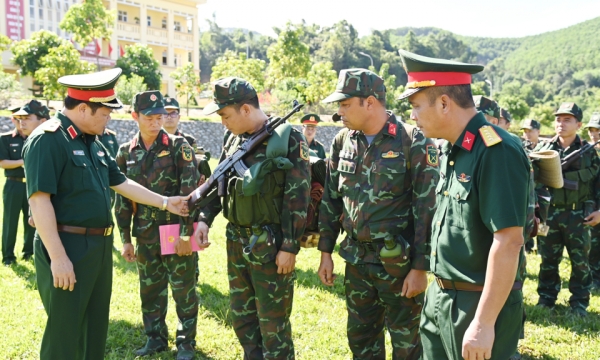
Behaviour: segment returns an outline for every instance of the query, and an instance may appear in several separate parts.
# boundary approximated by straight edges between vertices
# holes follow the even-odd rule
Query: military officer
[[[494,125],[498,125],[500,116],[500,109],[497,103],[493,100],[481,95],[477,95],[473,97],[474,104],[475,102],[476,109],[482,113],[488,122]]]
[[[598,173],[600,169],[600,159],[594,151],[588,151],[563,172],[565,186],[561,189],[550,189],[552,197],[548,221],[550,229],[547,236],[538,238],[538,251],[543,259],[540,266],[538,290],[539,297],[538,306],[549,308],[554,307],[561,285],[559,273],[559,266],[565,246],[571,261],[571,276],[569,282],[569,289],[572,295],[569,300],[572,313],[579,316],[586,316],[589,303],[591,280],[588,258],[590,250],[590,226],[595,226],[600,220],[600,211],[595,211],[600,200],[598,181]],[[576,134],[582,125],[583,111],[573,102],[562,103],[555,113],[555,129],[557,134],[551,141],[538,144],[535,150],[554,150],[560,153],[561,159],[579,149],[587,143]]]
[[[12,119],[15,126],[14,130],[0,135],[0,165],[5,171],[6,180],[3,192],[2,252],[2,260],[4,265],[10,265],[17,261],[14,252],[20,214],[23,213],[23,224],[24,240],[22,256],[23,260],[30,260],[33,255],[33,240],[35,229],[28,223],[29,211],[22,155],[22,150],[25,140],[38,125],[49,118],[49,112],[47,108],[36,100],[32,100],[24,105],[25,110],[18,107],[11,109],[13,113]],[[22,123],[19,118],[23,119]]]
[[[300,121],[302,124],[302,131],[309,145],[309,149],[314,151],[319,158],[324,159],[326,158],[326,154],[325,149],[323,144],[316,139],[317,127],[318,123],[322,121],[317,114],[307,114],[302,117]]]
[[[523,144],[526,149],[531,150],[535,148],[539,142],[539,137],[541,125],[539,122],[533,119],[525,119],[520,129],[523,130]]]
[[[589,263],[592,280],[592,288],[596,290],[600,290],[600,226],[591,227],[591,242],[589,258]],[[586,126],[591,142],[595,143],[600,141],[600,113],[594,113]],[[596,153],[600,156],[600,143],[595,146]]]
[[[276,128],[273,136],[246,155],[245,162],[254,176],[250,179],[234,176],[229,179],[227,195],[223,199],[223,215],[229,221],[226,227],[227,249],[227,262],[230,292],[230,304],[234,330],[244,351],[244,359],[293,359],[295,353],[291,333],[290,315],[292,310],[295,274],[295,261],[304,231],[309,200],[309,149],[305,137],[289,125],[285,124]],[[204,114],[217,112],[228,131],[220,161],[224,160],[248,137],[264,127],[268,118],[260,108],[256,91],[246,80],[234,77],[217,80],[214,86],[214,102],[206,106]],[[195,236],[200,246],[208,246],[208,227],[222,208],[218,197],[200,208],[199,221]]]
[[[59,78],[58,82],[69,89],[63,110],[34,130],[24,147],[23,154],[29,200],[37,231],[34,240],[35,262],[38,290],[48,317],[40,352],[40,359],[103,359],[107,334],[112,283],[112,220],[109,187],[134,201],[171,211],[179,215],[187,215],[186,199],[178,196],[169,198],[156,194],[129,180],[120,172],[114,159],[108,155],[97,138],[104,130],[113,110],[122,106],[116,97],[114,88],[122,69],[116,68],[92,74],[67,76]]]
[[[509,130],[512,121],[512,117],[510,113],[505,109],[504,108],[500,108],[500,117],[498,122],[498,126],[507,131]]]
[[[408,98],[413,108],[412,117],[426,137],[447,139],[441,149],[440,180],[435,190],[437,197],[431,240],[430,268],[437,280],[428,287],[420,327],[425,359],[493,359],[506,360],[516,352],[523,319],[522,272],[517,271],[523,259],[523,235],[529,199],[530,165],[519,141],[502,129],[489,123],[482,112],[477,111],[471,93],[471,75],[483,71],[483,66],[425,57],[399,50],[408,78],[407,88],[400,98]]]
[[[429,269],[427,258],[430,252],[431,221],[435,202],[434,189],[438,179],[438,164],[437,149],[432,140],[426,139],[417,128],[400,122],[385,106],[386,92],[383,79],[371,71],[363,69],[348,69],[340,71],[337,89],[322,102],[339,102],[338,114],[346,127],[337,134],[331,148],[324,194],[319,217],[321,237],[318,248],[322,253],[319,276],[324,285],[333,286],[333,262],[331,257],[341,228],[347,234],[340,246],[340,255],[346,262],[344,283],[348,312],[347,333],[349,345],[355,359],[385,359],[385,339],[384,324],[388,328],[392,341],[394,359],[420,359],[422,352],[418,329],[427,281],[426,274]],[[405,250],[392,257],[387,255],[387,250],[400,247]]]

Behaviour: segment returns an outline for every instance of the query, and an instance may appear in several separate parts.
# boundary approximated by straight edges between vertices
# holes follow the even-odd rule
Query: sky
[[[462,35],[488,37],[521,37],[561,29],[600,16],[600,0],[592,0],[465,0],[345,0],[206,0],[205,4],[199,5],[200,29],[207,30],[205,19],[212,19],[214,13],[218,25],[223,28],[245,28],[267,35],[274,36],[273,27],[284,27],[287,21],[297,23],[304,20],[309,24],[315,23],[324,26],[328,26],[345,19],[359,31],[360,36],[368,35],[373,30],[382,30],[407,26],[414,27],[437,27]]]

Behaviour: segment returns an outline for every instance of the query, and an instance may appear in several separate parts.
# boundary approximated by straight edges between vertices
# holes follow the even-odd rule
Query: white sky
[[[200,22],[201,29],[207,29],[205,18],[211,19],[215,12],[218,26],[226,28],[234,27],[245,28],[256,31],[262,34],[274,36],[272,26],[283,27],[288,20],[297,23],[303,19],[309,24],[316,23],[320,25],[328,26],[345,19],[359,31],[360,36],[367,35],[374,29],[382,30],[407,26],[416,27],[434,26],[462,35],[492,37],[521,37],[564,28],[600,16],[600,0],[594,0],[446,0],[294,0],[207,0],[207,3],[199,6]]]

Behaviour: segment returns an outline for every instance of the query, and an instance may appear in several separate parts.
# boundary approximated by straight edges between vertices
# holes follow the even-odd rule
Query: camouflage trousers
[[[386,359],[384,325],[390,333],[393,350],[393,359],[421,359],[422,349],[418,330],[424,297],[423,293],[411,299],[401,296],[404,279],[400,279],[393,277],[386,272],[382,264],[357,264],[346,263],[345,276],[345,289],[348,314],[347,333],[350,348],[353,354],[353,359]]]
[[[561,287],[561,280],[559,274],[559,265],[562,259],[563,251],[566,246],[571,262],[571,276],[569,282],[569,289],[572,294],[569,301],[572,307],[587,308],[589,304],[591,280],[588,259],[590,248],[590,228],[583,225],[584,219],[584,211],[552,207],[550,212],[548,222],[550,229],[547,236],[538,238],[538,251],[542,258],[539,275],[538,293],[540,297],[539,302],[548,305],[554,305]]]
[[[168,292],[168,286],[170,283],[179,322],[176,335],[176,345],[188,345],[195,346],[195,341],[197,328],[198,300],[195,287],[195,269],[197,264],[194,256],[161,255],[159,242],[148,244],[137,243],[136,248],[137,264],[140,283],[140,295],[144,328],[147,338],[162,341],[167,345],[168,329],[165,320],[167,314]]]
[[[290,318],[292,307],[294,290],[295,272],[284,275],[278,274],[274,255],[278,252],[274,245],[272,256],[259,259],[253,253],[247,256],[243,255],[243,244],[230,223],[227,228],[227,260],[230,291],[230,300],[231,316],[234,330],[244,351],[244,359],[250,360],[259,359],[295,359]]]
[[[600,289],[600,224],[591,228],[591,243],[589,257],[589,263],[592,280],[593,285],[598,289]]]

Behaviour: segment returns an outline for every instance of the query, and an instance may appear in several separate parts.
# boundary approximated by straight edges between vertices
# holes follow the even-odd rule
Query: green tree
[[[33,33],[29,39],[24,39],[11,45],[11,51],[13,54],[12,62],[20,68],[19,73],[24,76],[33,76],[38,69],[42,67],[40,63],[41,59],[46,55],[47,55],[50,49],[60,46],[62,42],[61,38],[57,35],[51,32],[44,30]]]
[[[309,55],[309,50],[308,46],[301,42],[302,30],[288,22],[285,30],[280,31],[278,35],[277,42],[270,46],[267,53],[270,63],[268,69],[268,86],[270,87],[281,82],[285,79],[296,78],[305,78],[311,67],[311,63]]]
[[[516,120],[522,120],[529,114],[530,108],[525,100],[517,96],[504,96],[499,99],[499,105],[503,108],[507,110]]]
[[[96,68],[94,64],[80,60],[80,55],[70,41],[62,40],[61,46],[49,49],[49,53],[40,59],[41,68],[35,72],[35,80],[44,85],[43,95],[47,100],[54,99],[63,99],[67,94],[67,88],[58,83],[58,79],[63,76],[75,74],[82,74],[94,72]]]
[[[264,69],[267,66],[263,60],[255,59],[248,59],[245,53],[241,53],[237,54],[233,51],[227,50],[224,55],[218,58],[215,65],[212,68],[211,81],[215,81],[221,78],[233,76],[244,78],[254,86],[257,92],[263,92],[265,85]]]
[[[189,115],[189,105],[190,101],[194,96],[194,94],[200,92],[200,79],[198,75],[194,69],[194,63],[188,63],[183,66],[178,68],[170,74],[170,77],[174,79],[175,88],[178,96],[186,99],[186,115],[190,116]]]
[[[72,34],[74,41],[84,47],[91,42],[97,39],[110,38],[115,21],[115,12],[106,9],[102,0],[85,0],[81,3],[73,4],[65,14],[59,26],[63,30]],[[100,69],[98,53],[96,56],[98,69]]]
[[[134,44],[125,48],[125,52],[123,56],[117,60],[116,66],[121,68],[123,71],[123,75],[129,77],[133,74],[135,74],[142,77],[149,91],[150,90],[160,90],[162,75],[160,71],[160,66],[158,62],[154,57],[153,50],[146,45],[140,44]]]
[[[542,127],[541,133],[545,135],[549,135],[554,134],[554,124],[553,126],[554,119],[554,115],[555,107],[551,105],[547,104],[542,104],[534,106],[530,110],[530,112],[527,118],[535,119],[541,123]]]
[[[9,49],[12,41],[7,36],[0,34],[0,53]]]
[[[320,113],[321,107],[321,101],[335,90],[337,75],[331,62],[321,62],[313,65],[310,72],[308,74],[307,80],[309,85],[305,89],[304,93],[306,101],[311,105],[315,105],[317,109],[317,113]]]
[[[147,91],[147,86],[144,82],[144,80],[142,77],[135,74],[131,74],[130,77],[125,76],[121,76],[115,88],[115,90],[119,98],[123,103],[127,105],[131,105],[134,95],[140,92]]]
[[[16,79],[16,75],[7,73],[2,70],[2,66],[0,64],[0,108],[5,108],[10,106],[11,100],[17,98],[21,95],[22,91],[21,85]]]

